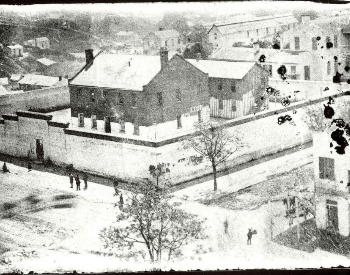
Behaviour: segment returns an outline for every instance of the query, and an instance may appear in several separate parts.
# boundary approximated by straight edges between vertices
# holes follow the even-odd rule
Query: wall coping
[[[54,127],[64,128],[68,128],[70,123],[65,123],[53,121],[48,120],[50,121],[47,121],[48,125]]]
[[[51,120],[53,116],[51,115],[44,114],[36,112],[25,111],[21,111],[21,110],[16,112],[17,116],[25,117],[30,118],[45,120]]]
[[[114,135],[99,132],[99,133],[88,132],[80,130],[72,129],[64,129],[66,134],[85,137],[98,139],[111,141],[123,143],[127,143],[137,145],[156,148],[171,144],[188,139],[190,137],[198,136],[199,132],[188,133],[183,135],[158,141],[154,141],[138,140],[130,138],[113,136]],[[281,114],[295,109],[304,107],[313,104],[319,103],[329,99],[330,95],[317,99],[294,103],[289,106],[279,110],[269,111],[265,111],[258,114],[246,116],[246,117],[230,120],[219,125],[213,128],[231,127],[254,121],[265,118],[271,116]],[[350,95],[350,91],[346,91],[335,95],[331,95],[332,98],[336,98]]]
[[[4,120],[18,121],[18,116],[13,114],[3,114],[2,116]]]

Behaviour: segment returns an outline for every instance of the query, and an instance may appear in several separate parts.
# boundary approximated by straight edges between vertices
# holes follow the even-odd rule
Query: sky
[[[152,16],[162,16],[164,13],[169,11],[178,12],[190,11],[202,13],[207,13],[215,16],[220,15],[249,12],[253,10],[261,9],[276,10],[276,12],[283,12],[283,9],[293,10],[294,9],[312,9],[317,11],[326,9],[345,8],[350,8],[350,4],[342,5],[335,5],[316,3],[311,2],[293,1],[282,2],[282,1],[256,1],[252,2],[196,2],[164,3],[127,3],[105,4],[45,4],[21,6],[16,6],[6,5],[0,6],[7,10],[13,10],[22,13],[30,13],[34,14],[38,12],[64,10],[71,10],[94,12],[102,12],[104,11],[113,14],[125,14],[137,16],[143,16],[147,17]]]

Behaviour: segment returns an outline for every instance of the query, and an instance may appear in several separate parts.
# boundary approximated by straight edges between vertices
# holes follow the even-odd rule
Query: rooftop
[[[105,54],[100,54],[94,58],[93,65],[86,69],[82,70],[71,82],[72,85],[103,87],[132,90],[142,91],[144,85],[148,84],[161,69],[160,56],[127,55]]]
[[[171,29],[173,30],[166,30],[158,31],[154,32],[155,35],[164,39],[178,37],[180,35],[178,31]]]
[[[255,62],[233,62],[229,61],[207,60],[203,60],[189,59],[185,59],[190,63],[196,67],[203,72],[208,74],[210,76],[208,77],[217,78],[240,79],[244,78],[244,77],[250,70],[255,64]]]
[[[42,59],[37,59],[38,62],[46,66],[48,66],[58,63],[54,61],[46,58],[40,58]]]
[[[35,85],[49,87],[53,85],[59,81],[58,77],[54,77],[42,75],[27,74],[18,82],[19,84],[30,85]]]

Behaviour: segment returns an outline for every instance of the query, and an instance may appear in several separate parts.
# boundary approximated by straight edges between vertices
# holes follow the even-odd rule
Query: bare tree
[[[310,130],[317,132],[322,132],[327,128],[330,126],[330,120],[327,120],[324,115],[324,110],[322,105],[313,105],[305,108],[305,115],[303,118],[304,122],[306,123]]]
[[[191,147],[198,153],[205,158],[207,158],[211,163],[213,171],[214,183],[214,191],[218,190],[217,189],[217,166],[225,162],[228,158],[242,147],[243,147],[242,141],[242,137],[238,133],[234,134],[230,134],[225,127],[220,125],[216,126],[210,123],[202,123],[197,125],[198,132],[198,136],[192,136],[189,140]]]
[[[134,257],[138,255],[145,257],[146,250],[152,263],[161,261],[163,254],[167,253],[167,259],[181,255],[181,248],[190,241],[205,238],[203,231],[203,220],[199,220],[196,215],[190,214],[179,208],[180,203],[169,203],[171,197],[160,192],[156,185],[149,183],[141,187],[141,194],[132,194],[128,199],[129,204],[126,204],[123,209],[117,216],[117,224],[108,228],[104,228],[100,234],[106,248],[117,248],[120,257]]]

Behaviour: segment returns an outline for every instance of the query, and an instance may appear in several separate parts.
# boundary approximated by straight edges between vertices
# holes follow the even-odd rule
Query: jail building
[[[159,129],[164,132],[173,133],[192,128],[195,122],[207,121],[209,117],[209,98],[208,75],[177,54],[168,61],[168,51],[162,47],[160,56],[122,55],[114,55],[101,53],[94,56],[92,50],[86,50],[86,65],[70,82],[69,87],[70,91],[72,126],[93,130],[99,130],[109,133],[123,134],[132,132],[133,135],[142,135],[147,133],[150,128],[162,125]]]

